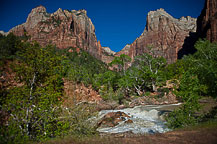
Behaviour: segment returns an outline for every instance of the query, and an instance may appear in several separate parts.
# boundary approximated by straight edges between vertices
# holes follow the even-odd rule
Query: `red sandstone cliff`
[[[197,24],[198,25],[197,32],[201,38],[206,38],[212,42],[217,42],[217,0],[206,0],[205,3],[205,5],[202,11],[200,16],[198,17]]]
[[[192,33],[196,32],[196,19],[189,16],[185,17],[181,17],[180,19],[175,19],[164,10],[163,9],[159,9],[156,11],[151,11],[148,13],[146,25],[145,29],[141,36],[134,41],[131,45],[127,45],[123,50],[115,54],[117,56],[124,53],[129,55],[132,58],[143,53],[149,53],[150,51],[150,47],[152,47],[152,51],[154,51],[157,56],[162,56],[166,58],[169,64],[176,61],[178,57],[178,53],[182,48],[185,40],[189,35],[192,31]]]
[[[73,10],[71,11],[59,9],[55,12],[51,14],[47,13],[45,7],[40,6],[33,9],[29,15],[25,23],[12,28],[9,32],[13,32],[15,35],[20,36],[24,35],[25,32],[31,36],[31,40],[36,40],[42,45],[46,45],[50,43],[55,44],[59,48],[66,48],[70,47],[81,48],[88,52],[92,55],[101,60],[101,54],[102,48],[99,41],[98,43],[95,34],[95,28],[87,14],[85,10],[77,10],[79,11]]]

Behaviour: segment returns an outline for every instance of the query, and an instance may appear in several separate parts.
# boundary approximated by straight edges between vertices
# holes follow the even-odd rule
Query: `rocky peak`
[[[66,48],[71,47],[84,50],[88,52],[92,55],[101,60],[101,54],[102,50],[100,43],[96,41],[95,28],[92,22],[88,16],[86,10],[77,10],[79,11],[73,10],[71,11],[67,10],[63,10],[60,8],[55,12],[51,14],[47,13],[45,7],[40,6],[33,9],[29,15],[25,23],[17,26],[9,31],[16,35],[21,36],[26,32],[31,36],[31,40],[36,40],[42,45],[46,45],[50,43],[55,45],[60,48]]]
[[[206,0],[205,3],[204,7],[199,17],[198,16],[197,26],[198,24],[197,32],[199,36],[199,37],[208,39],[209,40],[212,42],[217,42],[217,1],[215,0]]]
[[[46,8],[43,6],[41,5],[37,7],[32,9],[29,15],[34,15],[40,13],[46,13]]]
[[[57,11],[50,15],[54,16],[65,17],[66,16],[64,11],[63,11],[60,7]]]
[[[189,16],[185,17],[181,17],[180,19],[176,19],[166,12],[164,9],[161,8],[155,11],[150,11],[147,16],[146,28],[144,32],[145,34],[147,30],[148,31],[161,31],[170,27],[171,27],[171,22],[177,26],[178,27],[173,27],[176,29],[180,29],[185,30],[187,29],[195,32],[196,30],[196,19]]]
[[[103,52],[107,53],[109,55],[115,55],[116,52],[112,51],[109,47],[102,47]]]
[[[33,28],[40,22],[45,21],[48,19],[49,15],[46,11],[46,8],[43,6],[39,6],[35,8],[34,8],[28,16],[27,20],[26,21],[26,28],[32,29]]]
[[[155,11],[150,11],[147,16],[146,26],[142,35],[135,40],[131,45],[127,45],[124,49],[117,53],[115,54],[117,55],[124,54],[122,53],[127,54],[132,58],[143,53],[149,53],[150,51],[149,47],[151,46],[156,56],[162,56],[166,58],[169,64],[170,63],[174,62],[178,59],[179,55],[179,52],[183,47],[185,40],[189,37],[191,33],[195,33],[196,29],[196,19],[189,16],[178,19],[175,18],[169,14],[163,9],[162,8]]]
[[[132,45],[128,44],[121,50],[121,51],[116,53],[115,56],[120,56],[122,54],[129,55],[130,47]]]
[[[4,36],[7,36],[8,33],[3,31],[0,31],[0,34]]]

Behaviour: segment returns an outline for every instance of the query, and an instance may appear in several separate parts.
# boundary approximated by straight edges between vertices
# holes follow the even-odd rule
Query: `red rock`
[[[130,123],[133,123],[133,121],[129,119],[126,121],[124,122],[128,124]]]
[[[199,37],[205,38],[211,41],[212,42],[217,42],[217,1],[215,0],[206,0],[205,3],[205,5],[199,17],[198,16],[197,26],[198,24],[197,30],[198,35],[199,33]]]
[[[176,19],[174,18],[165,11],[163,9],[159,9],[156,11],[151,11],[148,13],[146,25],[145,29],[141,36],[136,39],[131,45],[126,45],[126,47],[121,51],[115,54],[118,56],[123,53],[128,55],[133,59],[135,56],[140,55],[143,53],[150,53],[150,49],[148,48],[152,47],[152,51],[154,51],[156,56],[162,56],[166,58],[169,64],[170,63],[175,62],[178,58],[178,53],[182,48],[185,40],[189,35],[190,32],[196,32],[196,19],[189,16],[180,18],[181,19]]]
[[[127,119],[125,118],[130,118],[130,116],[129,116],[123,112],[117,111],[119,112],[110,112],[105,115],[101,120],[101,121],[98,122],[98,127],[113,127],[119,124],[119,122],[125,121]],[[125,122],[127,123],[132,123],[132,122],[128,120],[128,121]]]
[[[108,63],[113,62],[111,61],[115,58],[114,57],[115,52],[113,51],[108,47],[102,47],[102,54],[101,52],[102,56],[102,61],[108,64]]]
[[[97,41],[95,33],[95,28],[87,14],[85,10],[77,10],[79,11],[73,10],[71,11],[59,9],[55,12],[51,14],[47,13],[45,7],[40,6],[33,9],[29,15],[25,23],[12,28],[9,32],[11,32],[18,36],[22,36],[26,33],[31,36],[31,40],[37,40],[42,46],[46,45],[50,43],[55,44],[59,48],[66,48],[71,47],[76,48],[80,48],[88,52],[92,55],[101,60],[101,45]]]

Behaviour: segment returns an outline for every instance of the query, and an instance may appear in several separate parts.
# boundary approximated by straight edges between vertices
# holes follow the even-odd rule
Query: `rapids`
[[[169,131],[169,130],[166,125],[166,120],[165,122],[164,117],[165,113],[167,113],[171,111],[180,105],[180,102],[179,104],[161,105],[151,105],[141,106],[137,106],[133,108],[127,108],[119,110],[103,110],[99,112],[98,117],[96,117],[96,120],[99,120],[103,118],[107,113],[112,112],[119,112],[117,111],[123,112],[130,116],[130,118],[125,117],[126,121],[127,120],[129,119],[133,121],[133,123],[126,123],[123,121],[114,127],[100,127],[96,130],[102,133],[116,133],[131,132],[135,134],[142,134],[147,133],[151,134],[158,133],[163,133]]]

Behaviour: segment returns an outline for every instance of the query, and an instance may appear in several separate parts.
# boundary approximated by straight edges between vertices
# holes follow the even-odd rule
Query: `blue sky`
[[[147,13],[152,10],[163,8],[170,14],[175,18],[179,18],[182,16],[187,16],[198,17],[204,5],[205,0],[0,0],[0,15],[1,19],[0,24],[0,30],[7,31],[16,25],[21,24],[25,22],[28,15],[31,11],[31,9],[39,5],[42,5],[46,7],[48,13],[53,13],[59,8],[71,10],[87,9],[87,14],[91,19],[96,29],[96,33],[97,39],[101,41],[102,46],[106,46],[110,47],[113,51],[120,51],[125,45],[133,42],[143,31],[145,27]]]

